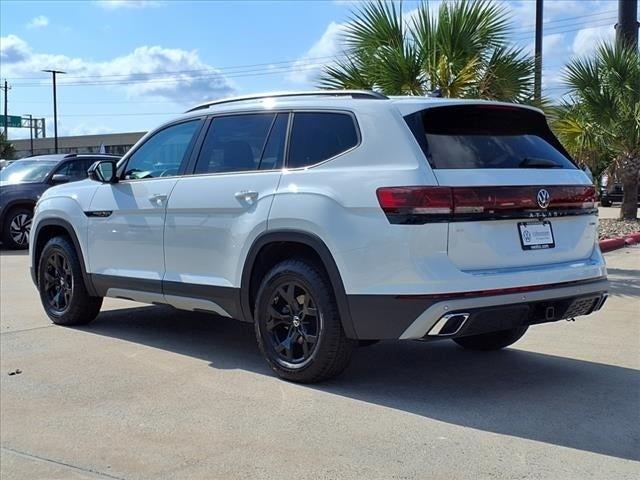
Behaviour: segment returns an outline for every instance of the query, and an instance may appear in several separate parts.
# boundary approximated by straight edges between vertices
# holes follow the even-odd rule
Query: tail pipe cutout
[[[469,313],[453,313],[442,316],[428,332],[426,336],[449,336],[457,334],[462,328],[468,319],[470,315]]]

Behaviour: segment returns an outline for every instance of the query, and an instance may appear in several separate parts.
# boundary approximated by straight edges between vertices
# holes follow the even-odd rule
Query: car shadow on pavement
[[[638,432],[638,408],[640,404],[640,372],[633,369],[519,350],[515,347],[498,352],[472,352],[463,350],[450,341],[428,343],[386,341],[356,351],[351,365],[341,377],[319,385],[301,386],[371,403],[458,425],[626,459],[640,460],[640,438]],[[152,306],[102,312],[96,322],[80,329],[89,333],[108,336],[206,360],[213,369],[242,369],[266,375],[273,375],[258,351],[254,338],[234,321],[200,313],[181,312],[168,307]]]
[[[6,249],[2,248],[1,243],[0,246],[0,256],[26,256],[28,255],[28,251],[27,249],[19,250],[14,250]]]
[[[635,297],[640,300],[640,270],[615,268],[608,267],[607,270],[610,286],[609,291],[610,295],[628,297]]]

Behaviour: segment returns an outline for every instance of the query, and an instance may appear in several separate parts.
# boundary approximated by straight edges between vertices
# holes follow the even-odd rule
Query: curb
[[[603,253],[622,248],[628,245],[632,245],[640,243],[640,232],[637,232],[621,237],[609,239],[606,239],[599,241],[599,245],[600,249]]]

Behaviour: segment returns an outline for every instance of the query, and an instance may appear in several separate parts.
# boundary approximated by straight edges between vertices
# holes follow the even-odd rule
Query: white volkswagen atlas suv
[[[47,315],[58,325],[86,324],[98,315],[103,297],[114,297],[214,314],[254,324],[258,346],[271,367],[282,379],[315,383],[344,371],[355,348],[381,339],[452,340],[467,349],[492,350],[512,345],[533,325],[587,315],[601,308],[607,296],[606,268],[597,243],[596,189],[549,129],[542,111],[526,106],[494,102],[417,97],[388,97],[371,91],[319,91],[259,95],[207,102],[148,133],[118,162],[103,159],[90,167],[88,180],[47,189],[36,206],[29,246],[32,275]]]

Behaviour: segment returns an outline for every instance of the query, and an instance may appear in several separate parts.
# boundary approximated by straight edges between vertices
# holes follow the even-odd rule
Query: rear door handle
[[[234,194],[235,198],[242,202],[251,203],[255,202],[255,201],[258,197],[258,191],[244,190],[243,191],[239,191]]]
[[[158,207],[163,206],[167,199],[167,195],[165,194],[153,194],[148,197],[148,198],[151,203]]]

